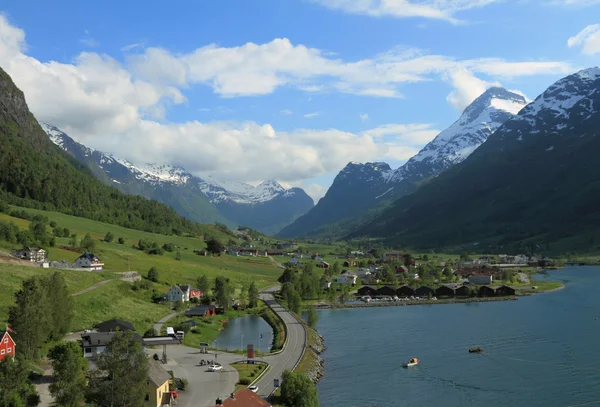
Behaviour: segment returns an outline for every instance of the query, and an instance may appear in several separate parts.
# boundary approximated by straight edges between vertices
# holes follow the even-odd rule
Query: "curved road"
[[[281,384],[282,377],[284,370],[293,370],[299,362],[302,357],[304,349],[307,343],[307,335],[304,326],[291,314],[276,301],[273,294],[280,287],[273,287],[260,294],[262,300],[278,314],[283,320],[286,326],[288,338],[284,349],[281,353],[263,358],[270,366],[267,372],[254,384],[258,387],[258,394],[265,398],[269,397],[275,390],[274,383],[274,379],[279,379]]]

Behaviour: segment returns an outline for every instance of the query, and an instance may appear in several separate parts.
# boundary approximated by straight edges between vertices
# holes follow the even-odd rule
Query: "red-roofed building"
[[[233,407],[271,407],[271,404],[249,389],[245,389],[241,391],[224,400],[217,400],[216,406]]]
[[[0,360],[4,359],[5,357],[9,356],[14,358],[15,354],[15,343],[8,331],[0,331]]]

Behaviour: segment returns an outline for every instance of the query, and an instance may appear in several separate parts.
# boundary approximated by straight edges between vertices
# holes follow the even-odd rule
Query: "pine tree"
[[[0,363],[0,407],[14,407],[37,406],[40,401],[39,396],[30,381],[28,376],[29,370],[29,364],[19,355],[15,360],[9,357],[5,357]]]
[[[22,282],[22,287],[15,295],[15,305],[9,308],[9,323],[11,327],[15,332],[15,341],[19,344],[16,350],[29,360],[33,360],[37,358],[39,349],[48,338],[51,331],[52,315],[49,305],[46,289],[39,278],[31,278]]]
[[[148,376],[148,359],[142,348],[142,344],[135,338],[132,332],[128,331],[124,332],[118,331],[96,362],[97,368],[89,373],[89,385],[86,399],[96,405],[103,406],[117,406],[140,407],[144,405]]]
[[[308,324],[311,328],[315,328],[318,321],[318,316],[314,308],[312,306],[308,308],[307,322]]]
[[[60,338],[70,331],[70,326],[72,321],[73,311],[73,303],[72,298],[69,293],[67,287],[63,274],[59,272],[55,272],[48,278],[44,282],[46,288],[49,310],[52,317],[51,331],[50,336],[55,340]]]
[[[203,274],[198,278],[197,283],[198,289],[202,292],[204,296],[207,296],[210,289],[210,283],[206,275]]]
[[[248,289],[248,303],[250,308],[255,308],[258,304],[259,297],[259,293],[255,283],[256,282],[252,281]]]
[[[64,342],[52,348],[49,353],[49,357],[52,361],[53,375],[54,382],[50,386],[50,392],[58,406],[66,407],[79,407],[84,399],[87,383],[86,373],[87,367],[87,361],[82,355],[80,346],[75,342]]]

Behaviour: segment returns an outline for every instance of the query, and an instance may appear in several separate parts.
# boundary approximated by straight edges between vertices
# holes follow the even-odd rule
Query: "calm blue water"
[[[333,407],[409,406],[413,407],[454,406],[600,406],[600,267],[570,267],[539,278],[564,282],[565,290],[502,302],[444,305],[432,305],[329,311],[319,311],[318,331],[324,336],[327,349],[322,356],[325,360],[325,376],[318,386],[322,406]],[[411,357],[421,358],[420,366],[408,369],[401,368],[401,362]],[[468,354],[468,347],[482,345],[486,354]]]
[[[267,352],[272,343],[273,337],[272,328],[261,317],[254,315],[250,315],[244,317],[236,318],[232,320],[225,325],[224,330],[219,333],[216,340],[216,346],[221,349],[237,350],[242,349],[246,349],[247,344],[253,344],[256,351]],[[258,338],[262,332],[262,340]]]

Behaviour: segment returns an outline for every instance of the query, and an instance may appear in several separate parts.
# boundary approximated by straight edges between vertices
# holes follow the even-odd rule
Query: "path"
[[[154,331],[155,329],[156,334],[160,336],[160,333],[162,329],[162,326],[169,320],[175,316],[185,311],[180,311],[178,312],[173,312],[170,314],[164,317],[156,323],[153,325]]]
[[[50,393],[49,387],[52,380],[52,376],[53,372],[52,367],[44,371],[43,376],[33,381],[33,382],[40,397],[40,403],[37,407],[47,407],[54,406],[54,400]]]
[[[76,296],[89,292],[98,288],[112,281],[116,280],[118,279],[107,279],[109,280],[104,280],[97,283],[78,292],[71,294],[71,296]]]
[[[271,261],[272,262],[278,267],[283,269],[287,268],[282,264],[277,262],[272,256],[268,256],[268,257]]]
[[[273,287],[262,293],[260,298],[275,312],[282,318],[286,326],[287,334],[287,342],[284,349],[281,353],[263,358],[271,367],[258,382],[254,383],[258,388],[258,394],[265,398],[271,395],[275,389],[274,386],[274,379],[279,379],[281,384],[283,372],[286,370],[293,370],[299,362],[303,355],[305,347],[307,346],[307,334],[304,325],[297,320],[295,316],[290,313],[276,301],[273,293],[279,289],[279,287]]]

